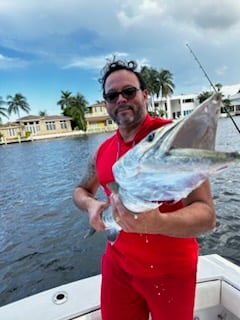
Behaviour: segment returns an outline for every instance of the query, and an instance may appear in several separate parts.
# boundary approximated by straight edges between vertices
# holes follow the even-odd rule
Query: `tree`
[[[173,94],[175,86],[175,85],[172,80],[173,76],[171,72],[169,70],[163,69],[159,72],[158,78],[159,86],[159,90],[157,96],[158,97],[161,91],[161,93],[162,97],[166,97],[165,98],[169,95]]]
[[[39,112],[39,116],[43,117],[47,115],[47,111],[45,110],[40,110]]]
[[[86,131],[86,122],[85,115],[87,102],[83,95],[82,95],[79,93],[78,92],[76,96],[72,98],[71,105],[71,110],[72,116],[77,125],[78,128],[82,130]]]
[[[64,115],[72,117],[72,124],[73,128],[78,128],[82,130],[86,131],[86,125],[85,114],[86,110],[87,102],[84,96],[79,93],[75,96],[74,97],[70,91],[61,91],[62,95],[60,100],[56,104],[60,105]]]
[[[18,115],[18,118],[20,118],[20,110],[22,110],[27,113],[29,113],[30,109],[29,105],[27,102],[26,98],[20,93],[16,93],[15,96],[7,95],[8,112],[10,116],[13,112],[14,113]]]
[[[1,96],[0,99],[0,124],[2,121],[2,116],[8,118],[8,114],[6,113],[8,113],[8,109],[2,106],[6,104],[6,101],[3,100]]]
[[[146,67],[148,66],[143,66],[140,71],[141,75],[145,82],[150,96],[154,96],[158,91],[158,71],[152,68]]]
[[[197,98],[199,101],[199,103],[201,103],[209,98],[212,94],[212,92],[210,91],[205,91],[201,93],[197,96]]]
[[[161,97],[166,97],[171,94],[172,94],[175,87],[175,85],[172,80],[173,76],[171,72],[169,70],[163,69],[160,72],[153,68],[148,68],[147,66],[143,66],[140,71],[141,74],[145,82],[150,95],[156,95],[158,99],[161,93]]]
[[[105,100],[96,100],[96,104],[100,104],[100,105],[105,103]]]
[[[61,106],[61,110],[63,110],[70,105],[71,100],[72,96],[72,92],[68,91],[63,91],[62,89],[61,94],[61,99],[56,103]]]
[[[148,66],[143,66],[140,71],[140,73],[144,80],[146,84],[151,100],[151,109],[153,110],[147,110],[151,113],[156,114],[156,112],[154,104],[154,97],[155,95],[158,99],[161,93],[161,96],[166,98],[167,96],[172,94],[175,87],[175,85],[172,80],[173,75],[172,74],[169,70],[163,69],[160,71],[155,70],[157,69],[146,67]]]

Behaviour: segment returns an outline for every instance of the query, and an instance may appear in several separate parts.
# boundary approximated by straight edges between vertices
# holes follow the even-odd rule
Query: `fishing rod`
[[[192,55],[199,66],[203,72],[203,73],[207,79],[213,89],[216,93],[218,92],[212,82],[202,65],[196,55],[191,48],[187,42],[186,45]],[[223,106],[224,110],[227,114],[229,116],[238,132],[240,133],[240,130],[235,121],[231,115],[228,109],[223,102]]]

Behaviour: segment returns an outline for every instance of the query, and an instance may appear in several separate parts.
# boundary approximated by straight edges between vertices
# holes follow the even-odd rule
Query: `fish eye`
[[[155,136],[155,133],[153,132],[151,133],[147,136],[147,140],[148,142],[152,142]]]

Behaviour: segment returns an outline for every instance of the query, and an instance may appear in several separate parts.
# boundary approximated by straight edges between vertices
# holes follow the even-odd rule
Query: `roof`
[[[235,94],[230,96],[229,99],[231,100],[240,99],[240,92],[239,92]]]
[[[41,121],[45,121],[62,120],[71,120],[72,118],[67,116],[61,115],[49,115],[44,116],[28,115],[29,116],[22,117],[16,120],[16,122],[21,122],[36,121],[43,120]]]
[[[7,122],[9,123],[1,124],[0,125],[0,130],[2,128],[3,129],[17,127],[19,128],[19,124],[18,124],[15,122]]]

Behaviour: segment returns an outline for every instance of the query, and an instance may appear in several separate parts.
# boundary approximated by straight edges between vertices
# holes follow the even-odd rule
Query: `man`
[[[136,144],[151,131],[171,121],[150,117],[147,113],[146,107],[148,96],[146,86],[141,76],[136,70],[137,64],[133,62],[114,61],[107,64],[103,71],[103,75],[101,79],[103,93],[108,113],[118,126],[116,133],[102,144],[89,162],[87,172],[74,192],[74,202],[79,208],[88,212],[90,225],[98,231],[104,230],[104,224],[101,219],[101,213],[107,207],[109,203],[95,199],[95,195],[99,186],[103,187],[112,207],[113,216],[122,229],[115,243],[108,243],[102,261],[101,311],[103,320],[147,320],[150,313],[153,320],[193,320],[193,315],[198,255],[198,247],[195,237],[214,228],[216,217],[208,180],[195,190],[185,199],[174,204],[164,203],[159,208],[139,214],[137,220],[122,204],[117,195],[111,194],[106,184],[113,181],[112,165],[126,152]]]

